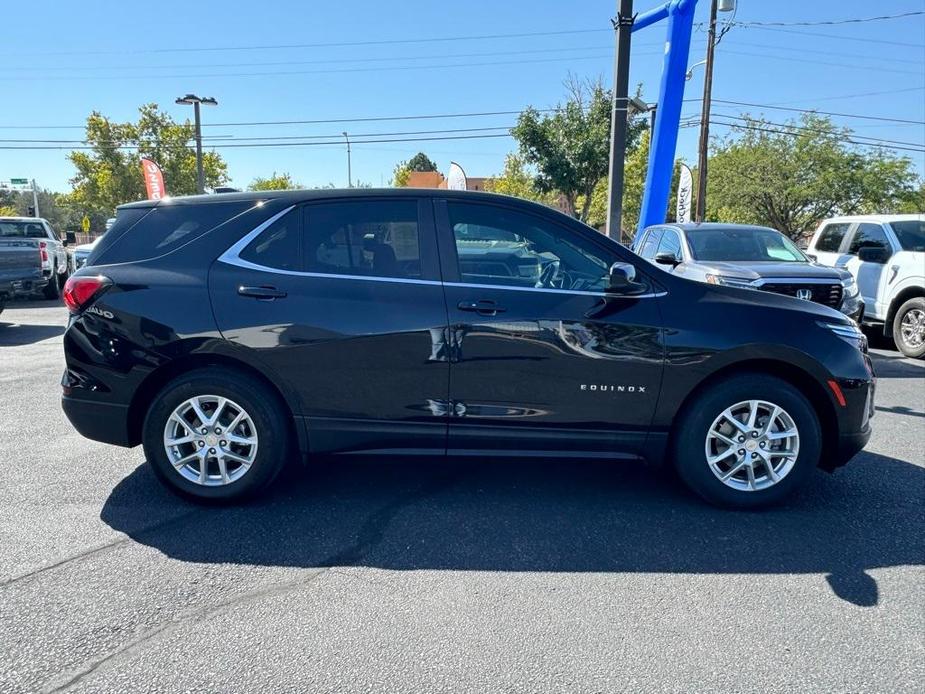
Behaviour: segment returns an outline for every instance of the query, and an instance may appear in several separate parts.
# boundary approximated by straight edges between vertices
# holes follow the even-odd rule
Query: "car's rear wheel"
[[[821,451],[821,430],[817,415],[804,395],[788,382],[768,375],[756,373],[731,377],[715,384],[699,396],[684,414],[674,438],[675,463],[680,476],[691,489],[710,502],[735,508],[753,508],[778,502],[799,487],[817,465]]]
[[[893,333],[894,341],[898,349],[907,357],[918,358],[925,356],[925,298],[919,297],[914,297],[901,305],[894,318],[893,325]]]
[[[273,393],[261,382],[245,374],[223,368],[208,368],[190,372],[167,385],[152,403],[143,424],[143,442],[146,456],[158,478],[172,490],[186,497],[206,501],[230,501],[243,499],[260,491],[276,478],[291,450],[290,417]]]

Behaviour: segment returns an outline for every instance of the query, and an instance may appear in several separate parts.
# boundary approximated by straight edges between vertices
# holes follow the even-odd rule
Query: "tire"
[[[683,415],[673,438],[674,462],[679,475],[688,487],[710,503],[730,508],[749,509],[778,503],[803,484],[818,464],[821,452],[821,429],[818,417],[806,397],[788,382],[766,374],[750,373],[731,377],[713,384],[693,401]],[[755,427],[745,432],[740,431],[722,414],[728,410],[745,426],[750,402],[757,402]],[[782,409],[770,427],[774,440],[768,440],[760,432],[776,405]],[[771,456],[766,464],[764,456],[784,448],[797,451],[795,456]],[[736,444],[734,450],[723,441],[708,433],[715,429]],[[718,475],[728,473],[740,466],[726,483]],[[792,432],[795,427],[797,436],[784,439],[783,432]],[[708,447],[715,457],[713,467],[708,460]],[[749,473],[750,461],[754,461],[753,478]],[[780,479],[774,482],[771,471]],[[759,429],[755,437],[750,435]]]
[[[291,416],[274,393],[260,381],[244,373],[221,367],[211,367],[190,372],[169,383],[154,399],[143,422],[143,446],[148,461],[159,480],[172,491],[194,501],[216,503],[240,501],[253,496],[269,486],[283,467],[292,450]],[[226,401],[217,421],[209,423],[208,435],[202,435],[202,421],[190,404],[195,399],[206,418],[214,418],[215,410],[209,408]],[[221,430],[222,422],[227,426],[241,411],[244,416],[231,432]],[[168,455],[168,435],[174,436],[176,441],[191,437],[195,440],[172,446]],[[179,408],[183,410],[183,424],[171,418]],[[243,445],[225,439],[225,437],[255,442]],[[207,458],[204,482],[200,454]],[[251,459],[245,469],[242,459]],[[209,456],[209,452],[225,455]]]
[[[60,275],[55,271],[49,279],[48,284],[44,287],[42,291],[44,298],[49,299],[55,299],[59,298],[61,292],[62,284]]]
[[[925,356],[925,297],[915,297],[903,303],[895,315],[892,328],[894,341],[899,351],[907,357],[918,358]]]

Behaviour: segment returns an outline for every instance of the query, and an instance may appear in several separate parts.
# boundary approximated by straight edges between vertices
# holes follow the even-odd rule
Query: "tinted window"
[[[6,220],[0,220],[0,237],[9,238],[47,238],[47,234],[44,228],[40,222],[33,222]]]
[[[806,258],[798,248],[784,235],[772,229],[756,228],[731,228],[724,229],[691,229],[688,234],[688,242],[693,258],[700,261],[739,261],[768,262],[772,261],[805,262]]]
[[[600,290],[605,287],[610,265],[606,252],[555,224],[534,216],[495,206],[450,201],[447,205],[457,252],[459,273],[463,282],[510,286],[555,288],[577,290]]]
[[[416,200],[370,200],[318,204],[305,207],[303,242],[304,265],[307,272],[407,278],[421,278],[422,272],[417,207]]]
[[[157,257],[168,253],[200,236],[255,205],[254,201],[239,201],[237,202],[194,204],[160,204],[153,208],[133,208],[118,211],[115,223],[88,259],[88,264],[129,262]]]
[[[662,232],[662,229],[651,229],[644,239],[639,253],[643,258],[650,259],[654,258]]]
[[[824,252],[838,252],[843,239],[850,225],[847,223],[833,223],[825,226],[820,234],[814,250]]]
[[[300,211],[292,210],[273,223],[244,248],[240,255],[241,259],[266,267],[294,271],[299,271],[301,267],[300,236]]]
[[[881,225],[869,223],[859,223],[852,239],[848,253],[855,256],[861,248],[865,247],[882,248],[889,251],[890,246],[885,233]]]
[[[680,239],[678,234],[675,230],[667,229],[664,232],[657,248],[656,255],[660,253],[669,253],[673,256],[680,259],[682,257],[680,247]]]
[[[895,221],[890,223],[893,230],[896,235],[902,249],[908,251],[925,252],[925,221],[911,220],[905,221]]]

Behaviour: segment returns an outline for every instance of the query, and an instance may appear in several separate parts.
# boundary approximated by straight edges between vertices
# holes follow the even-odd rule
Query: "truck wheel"
[[[193,371],[169,383],[153,401],[143,423],[143,444],[146,457],[156,475],[169,489],[189,499],[206,502],[233,502],[252,496],[270,484],[282,468],[292,449],[291,416],[263,383],[245,374],[225,368],[212,367]]]
[[[901,353],[908,357],[915,358],[922,358],[925,354],[925,297],[915,297],[902,304],[894,317],[893,326],[893,336],[895,344]]]
[[[805,397],[791,384],[766,374],[750,373],[731,377],[713,385],[688,407],[674,436],[674,458],[679,475],[690,488],[711,503],[732,508],[754,508],[779,502],[802,484],[818,464],[821,451],[821,430],[817,415]]]
[[[56,272],[51,276],[47,285],[43,289],[43,296],[47,299],[57,299],[60,295],[62,284],[60,275]]]

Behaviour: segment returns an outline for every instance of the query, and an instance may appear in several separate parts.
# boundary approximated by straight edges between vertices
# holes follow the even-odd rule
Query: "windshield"
[[[522,238],[517,234],[509,231],[487,226],[472,224],[458,224],[454,226],[454,233],[457,241],[498,241],[516,243],[521,242]]]
[[[903,250],[908,251],[925,252],[925,221],[917,220],[910,220],[906,221],[893,221],[890,224]]]
[[[688,239],[693,258],[700,261],[806,262],[806,258],[798,248],[784,235],[772,229],[713,228],[688,231]]]
[[[44,227],[39,223],[31,221],[20,221],[4,220],[0,222],[0,237],[7,238],[13,237],[24,238],[46,238],[46,233]]]

